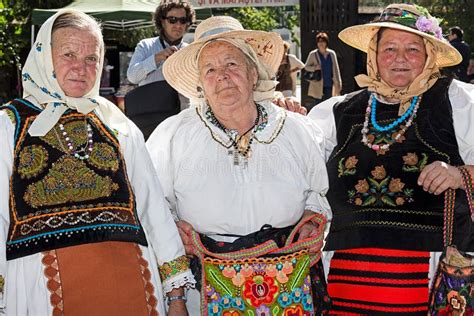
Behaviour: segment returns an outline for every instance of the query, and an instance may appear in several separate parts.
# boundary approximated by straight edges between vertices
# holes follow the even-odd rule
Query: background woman
[[[272,104],[276,82],[271,79],[278,68],[283,52],[283,43],[278,34],[258,31],[244,30],[238,21],[230,17],[211,17],[202,22],[196,30],[196,41],[169,58],[164,66],[164,76],[173,87],[196,102],[196,108],[186,110],[162,123],[151,136],[147,144],[172,211],[179,218],[178,226],[187,249],[191,251],[189,234],[192,229],[204,235],[214,248],[219,247],[226,252],[248,248],[270,239],[275,239],[305,217],[315,214],[329,219],[330,215],[324,196],[326,188],[325,168],[320,147],[320,132],[312,122],[304,116],[286,111]],[[310,222],[300,228],[299,240],[318,234],[317,223]],[[199,314],[199,302],[195,291],[191,291],[188,306],[192,315]],[[232,307],[224,302],[203,307],[230,312],[229,308],[235,308],[238,297],[232,297]],[[277,298],[269,296],[254,306],[262,310],[268,310],[272,304],[278,304]],[[257,242],[257,232],[266,230],[263,226],[273,228],[263,241]],[[324,296],[318,296],[314,303],[319,313]],[[294,301],[284,299],[287,307]],[[294,304],[299,305],[303,301],[296,299]],[[312,313],[312,306],[307,305],[308,312]],[[229,31],[213,35],[224,29]]]
[[[330,187],[327,196],[334,214],[325,248],[325,268],[329,268],[328,285],[329,293],[333,301],[333,313],[384,314],[426,314],[429,283],[432,279],[443,244],[443,192],[449,188],[457,190],[458,199],[455,213],[454,244],[463,251],[474,251],[474,228],[464,194],[460,171],[455,167],[462,165],[474,173],[474,86],[440,77],[439,68],[457,64],[462,60],[459,53],[443,39],[437,20],[430,16],[426,9],[416,5],[394,4],[387,7],[374,23],[349,27],[338,34],[344,42],[367,53],[367,75],[358,75],[356,80],[364,89],[342,97],[335,97],[314,108],[310,115],[323,129],[326,141],[326,156]]]
[[[308,93],[309,96],[315,99],[314,102],[309,110],[315,105],[333,96],[341,95],[342,82],[337,57],[335,51],[328,48],[329,42],[329,38],[326,32],[321,32],[316,35],[316,40],[317,48],[309,53],[304,69],[309,72],[313,72],[317,70],[321,70],[321,81],[313,80],[309,82]]]
[[[166,292],[169,300],[169,312],[174,315],[187,315],[183,297],[183,286],[194,283],[177,229],[168,211],[141,133],[114,104],[99,96],[100,73],[103,63],[104,45],[99,24],[86,14],[71,10],[63,10],[48,19],[42,26],[23,69],[24,98],[15,100],[0,109],[0,142],[3,149],[0,155],[0,244],[0,306],[7,315],[165,315],[163,297]]]

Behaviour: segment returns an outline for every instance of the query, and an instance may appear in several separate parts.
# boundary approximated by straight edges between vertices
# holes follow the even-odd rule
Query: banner
[[[293,6],[299,4],[299,0],[192,0],[190,1],[195,9],[204,8],[216,8],[237,7],[252,6],[256,7],[271,6]]]

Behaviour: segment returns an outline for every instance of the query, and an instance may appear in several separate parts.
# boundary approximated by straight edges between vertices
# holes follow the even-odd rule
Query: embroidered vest
[[[27,133],[30,125],[41,110],[25,100],[15,100],[3,108],[16,120],[16,125],[13,169],[10,181],[10,224],[7,242],[7,259],[10,260],[43,251],[76,245],[106,241],[124,241],[148,245],[136,212],[135,198],[127,176],[125,162],[120,150],[120,145],[113,132],[106,127],[94,113],[84,115],[74,111],[69,111],[63,115],[57,125],[43,137],[32,137]],[[72,154],[68,147],[73,144],[84,149],[80,156],[90,155],[87,159],[80,159]],[[87,124],[91,127],[92,137],[88,137]],[[59,124],[64,125],[62,131]]]
[[[366,247],[438,251],[442,250],[444,196],[429,194],[416,183],[422,168],[437,160],[453,165],[462,165],[453,125],[452,110],[448,95],[449,80],[441,79],[423,95],[416,117],[406,133],[383,154],[378,154],[361,142],[362,136],[361,132],[369,97],[367,89],[349,95],[344,101],[334,107],[334,111],[337,133],[337,144],[327,163],[329,179],[329,190],[327,196],[334,214],[326,244],[326,250],[333,250]],[[463,189],[457,191],[454,242],[460,249],[474,251],[473,229]],[[390,123],[398,117],[398,105],[383,104],[377,101],[377,122],[384,126]],[[383,144],[392,138],[392,134],[397,133],[400,127],[386,132],[376,132],[370,123],[367,138],[374,144]]]

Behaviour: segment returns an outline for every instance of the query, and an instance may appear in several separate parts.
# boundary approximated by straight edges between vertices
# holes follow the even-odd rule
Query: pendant
[[[239,151],[244,152],[245,152],[248,147],[250,143],[250,137],[246,135],[242,135],[237,142]]]

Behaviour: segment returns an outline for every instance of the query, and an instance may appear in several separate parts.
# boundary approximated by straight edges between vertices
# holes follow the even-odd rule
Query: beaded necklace
[[[72,139],[68,135],[67,131],[62,123],[59,124],[59,128],[64,139],[67,145],[67,150],[63,145],[56,130],[57,129],[53,129],[63,150],[67,152],[77,158],[81,160],[85,160],[89,158],[91,153],[93,149],[93,140],[92,138],[93,134],[92,129],[90,124],[86,120],[85,124],[85,128],[87,132],[87,139],[86,143],[82,148],[76,149],[78,147],[74,145]]]
[[[421,100],[421,96],[415,96],[412,100],[409,108],[400,118],[385,126],[380,126],[376,121],[376,99],[374,93],[371,93],[365,115],[363,127],[361,131],[362,135],[362,143],[373,150],[377,152],[377,154],[383,154],[388,151],[390,146],[401,138],[412,124],[417,112]],[[388,142],[382,145],[371,143],[368,139],[367,134],[369,131],[369,119],[376,131],[383,132],[388,131],[400,125],[400,130]],[[404,125],[400,124],[408,118],[408,119]]]
[[[251,156],[251,144],[253,143],[254,135],[259,127],[259,122],[261,118],[261,111],[258,105],[256,106],[257,112],[257,116],[255,120],[253,125],[247,131],[241,135],[239,135],[237,130],[233,129],[229,129],[222,125],[219,121],[215,116],[211,108],[209,106],[209,118],[212,124],[216,126],[220,129],[228,136],[232,143],[230,148],[228,150],[229,155],[233,156],[233,165],[239,165],[243,161],[242,167],[246,168],[248,164],[248,160]]]

